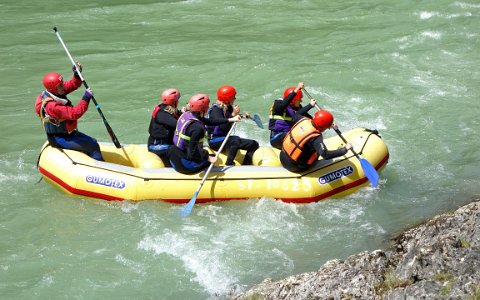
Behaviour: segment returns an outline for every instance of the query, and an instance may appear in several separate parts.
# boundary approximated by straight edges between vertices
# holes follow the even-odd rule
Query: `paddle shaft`
[[[375,188],[378,186],[378,181],[379,177],[378,173],[374,167],[365,159],[360,157],[356,151],[352,147],[350,150],[356,157],[360,162],[362,169],[363,170],[365,175],[371,183]],[[342,140],[346,145],[347,141],[343,136],[341,132],[338,128],[337,126],[333,126],[334,129],[337,134]],[[309,93],[304,89],[303,89],[306,95],[311,99],[313,99]],[[315,106],[318,110],[322,109],[317,105],[319,104],[315,104]]]
[[[335,126],[333,128],[334,130],[337,134],[342,140],[345,144],[349,142],[343,137],[343,136],[340,130]],[[309,99],[312,100],[313,98],[304,87],[303,90]],[[359,160],[360,158],[357,152],[352,148],[350,150]],[[321,110],[321,109],[318,104],[315,104],[315,106],[317,110]]]
[[[217,152],[215,156],[215,157],[217,160],[219,156],[223,149],[226,144],[227,141],[234,129],[237,123],[238,122],[234,122],[222,143]],[[214,163],[211,163],[204,176],[200,184],[195,193],[195,195],[197,195],[203,186],[203,185],[206,180],[206,179],[214,165]]]
[[[95,105],[96,108],[99,113],[108,132],[116,148],[121,148],[121,145],[113,131],[113,130],[107,121],[98,103],[93,95],[91,99]],[[81,80],[84,86],[88,89],[89,87],[78,67],[67,48],[56,27],[53,28],[58,38],[69,58],[71,62],[75,68],[77,73]]]

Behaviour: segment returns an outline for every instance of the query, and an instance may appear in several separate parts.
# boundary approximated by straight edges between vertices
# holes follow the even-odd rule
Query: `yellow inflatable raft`
[[[160,200],[176,203],[187,203],[196,191],[204,174],[184,175],[164,166],[161,160],[154,154],[147,151],[147,145],[126,144],[118,150],[113,144],[101,143],[101,149],[105,162],[97,161],[80,152],[55,148],[46,143],[41,150],[38,167],[39,171],[46,180],[67,193],[76,195],[108,200]],[[310,170],[299,173],[292,173],[282,167],[278,158],[278,150],[268,147],[260,147],[255,153],[252,166],[240,166],[244,153],[239,153],[236,158],[236,166],[223,166],[226,157],[222,154],[207,178],[197,198],[196,203],[230,200],[245,200],[250,198],[267,197],[294,203],[306,203],[318,201],[331,197],[339,197],[352,193],[360,187],[369,184],[358,159],[350,151],[344,156],[329,160],[319,160]],[[379,171],[386,166],[389,156],[387,146],[375,131],[359,128],[342,134],[353,145],[355,151]],[[339,137],[335,136],[324,140],[329,149],[336,149],[345,145]]]

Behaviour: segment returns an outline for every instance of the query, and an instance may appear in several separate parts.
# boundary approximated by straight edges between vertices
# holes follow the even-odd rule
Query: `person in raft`
[[[218,101],[211,106],[207,113],[208,118],[215,119],[228,118],[237,116],[240,112],[240,107],[233,104],[236,99],[236,89],[232,86],[226,85],[219,88],[217,92],[217,97]],[[226,165],[232,166],[235,165],[234,159],[240,149],[247,150],[242,165],[251,165],[254,152],[259,148],[259,144],[254,140],[242,138],[238,136],[230,135],[226,143],[225,147],[228,152],[226,163]],[[210,148],[217,152],[232,126],[232,123],[225,123],[225,124],[214,126],[207,126],[208,138],[208,143]]]
[[[173,138],[178,119],[181,113],[177,108],[180,97],[181,96],[179,90],[175,88],[170,88],[163,91],[161,95],[161,103],[156,106],[153,111],[149,127],[148,150],[149,151],[154,153],[161,158],[165,166],[169,166],[167,155],[167,151],[170,146],[173,145]]]
[[[103,160],[99,145],[96,139],[78,131],[77,126],[78,121],[88,109],[89,103],[93,95],[90,89],[86,90],[82,98],[75,107],[66,96],[77,89],[82,85],[82,81],[77,73],[75,66],[72,68],[74,74],[71,80],[64,82],[63,78],[59,73],[51,72],[46,74],[43,78],[43,84],[46,89],[37,98],[35,104],[35,110],[42,122],[50,145],[54,147],[79,151],[84,153],[97,160]],[[80,73],[82,69],[81,64],[77,62]]]
[[[308,112],[311,108],[315,106],[316,102],[313,98],[304,108],[302,107],[301,102],[303,95],[301,90],[304,86],[304,82],[300,82],[296,87],[289,87],[285,89],[283,99],[276,99],[271,106],[269,119],[270,139],[270,145],[275,148],[280,149],[282,148],[282,142],[286,134],[297,121],[303,117],[311,118]]]
[[[282,149],[280,153],[280,160],[283,166],[288,170],[292,172],[297,172],[306,170],[322,156],[323,159],[329,159],[344,155],[353,147],[349,142],[342,148],[335,150],[328,150],[323,141],[322,132],[329,128],[336,127],[333,116],[329,111],[323,110],[319,110],[314,115],[313,119],[305,117],[295,123],[291,129],[286,135],[282,145]]]
[[[203,148],[203,142],[206,136],[206,130],[205,125],[219,125],[231,122],[241,121],[239,115],[228,118],[210,119],[204,117],[209,108],[210,100],[207,94],[196,94],[191,97],[189,101],[189,110],[182,114],[178,120],[173,139],[174,145],[168,149],[167,155],[169,159],[171,166],[177,171],[184,174],[195,174],[207,168],[212,163],[216,163],[216,158],[209,155],[208,151]]]

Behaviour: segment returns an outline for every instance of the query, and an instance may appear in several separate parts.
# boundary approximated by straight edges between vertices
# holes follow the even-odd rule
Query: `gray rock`
[[[335,299],[460,299],[480,300],[480,204],[478,200],[459,209],[452,214],[444,214],[405,232],[394,240],[394,245],[385,251],[377,250],[370,253],[366,252],[351,256],[345,260],[332,260],[324,264],[318,271],[295,275],[279,281],[266,280],[246,292],[230,297],[235,300],[246,299]]]

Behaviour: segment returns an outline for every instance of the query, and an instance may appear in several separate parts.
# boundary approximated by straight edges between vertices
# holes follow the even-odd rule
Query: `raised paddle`
[[[200,184],[194,194],[190,201],[185,205],[183,207],[180,212],[181,217],[185,217],[191,214],[194,205],[196,201],[198,195],[205,181],[215,163],[211,163],[209,167],[205,173]],[[238,122],[234,122],[218,150],[216,155],[214,156],[217,160],[220,153],[221,153],[226,143],[237,123]]]
[[[122,147],[111,127],[107,121],[101,109],[94,96],[92,94],[92,100],[103,121],[104,124],[116,148],[120,148]],[[82,81],[84,86],[88,89],[89,87],[87,83],[83,77],[77,65],[73,59],[67,48],[60,35],[56,27],[53,28],[59,40],[66,52],[70,60],[75,68],[78,75]]]
[[[375,189],[378,185],[379,177],[379,175],[375,168],[365,159],[360,157],[352,147],[351,149],[350,149],[360,162],[362,168],[364,173]],[[341,132],[338,128],[339,127],[334,126],[333,128],[337,134],[342,140],[345,144],[347,141],[343,136]],[[314,98],[303,88],[303,90],[310,100]],[[322,109],[316,104],[315,105],[315,106],[318,110]]]

